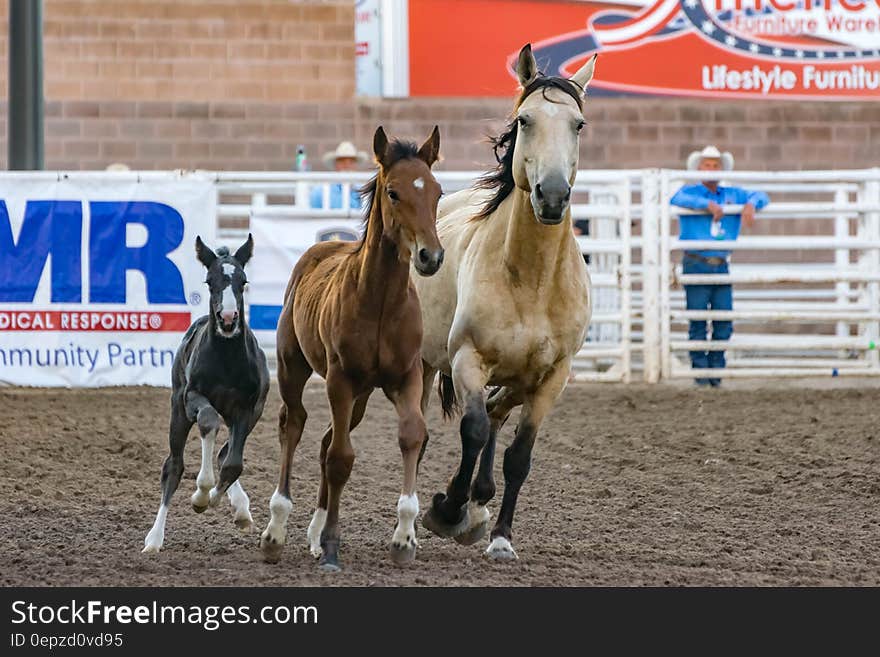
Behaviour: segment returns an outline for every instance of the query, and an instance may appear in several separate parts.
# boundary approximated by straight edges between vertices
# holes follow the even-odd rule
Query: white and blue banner
[[[335,219],[317,219],[296,217],[268,210],[264,212],[255,211],[250,220],[250,229],[255,241],[254,258],[248,268],[248,281],[249,325],[255,331],[263,348],[274,346],[277,323],[282,307],[284,293],[294,266],[305,251],[314,244],[324,241],[337,240],[355,241],[360,237],[361,220],[345,218]]]
[[[216,248],[216,189],[210,180],[171,174],[150,176],[141,181],[136,174],[115,175],[73,174],[59,176],[0,173],[0,384],[32,386],[72,386],[147,385],[170,386],[171,364],[183,334],[195,318],[207,313],[208,299],[204,269],[195,257],[194,244],[197,235]]]

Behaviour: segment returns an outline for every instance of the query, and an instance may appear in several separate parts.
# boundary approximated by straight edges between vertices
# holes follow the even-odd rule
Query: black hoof
[[[465,507],[463,508],[459,519],[455,522],[451,523],[446,521],[433,504],[424,515],[421,520],[421,524],[427,529],[439,536],[447,538],[457,536],[467,530],[468,526],[468,519]]]
[[[469,546],[474,544],[481,540],[488,532],[489,528],[489,522],[486,521],[468,529],[462,533],[453,537],[456,542],[463,545]]]
[[[328,540],[322,541],[321,546],[323,551],[318,564],[319,569],[325,572],[338,572],[342,570],[339,564],[338,555],[339,540]]]
[[[203,513],[205,511],[210,507],[206,506],[198,506],[192,503],[192,507],[193,511],[199,514]]]

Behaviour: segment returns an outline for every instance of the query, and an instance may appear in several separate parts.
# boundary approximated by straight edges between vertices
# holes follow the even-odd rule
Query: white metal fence
[[[700,370],[700,376],[739,377],[792,377],[818,375],[880,376],[880,184],[880,169],[807,172],[725,172],[725,181],[769,192],[772,203],[757,215],[761,236],[747,234],[723,247],[734,252],[729,276],[683,276],[677,264],[683,249],[717,249],[719,244],[676,240],[676,217],[686,211],[669,206],[669,199],[680,184],[702,178],[698,172],[650,169],[646,170],[580,170],[573,192],[573,219],[589,221],[589,232],[576,238],[588,260],[593,286],[593,315],[587,340],[575,360],[575,379],[586,381],[629,381],[639,374],[646,382],[696,376],[687,363],[689,349],[727,350],[728,368],[717,371]],[[360,208],[310,210],[307,198],[309,187],[322,184],[324,201],[328,198],[327,183],[342,183],[345,205],[351,188],[368,181],[369,173],[307,173],[225,172],[212,174],[218,187],[220,236],[229,240],[243,239],[253,209],[271,206],[273,214],[304,222],[312,218],[348,218],[360,216]],[[683,284],[734,283],[734,311],[689,311],[684,308]],[[735,319],[735,334],[729,342],[693,343],[687,339],[687,322],[692,319]],[[437,172],[445,194],[468,186],[481,172]]]

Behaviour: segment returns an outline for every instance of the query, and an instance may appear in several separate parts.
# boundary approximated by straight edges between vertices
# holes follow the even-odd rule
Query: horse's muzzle
[[[558,225],[562,221],[571,199],[571,187],[565,179],[559,179],[558,181],[548,180],[535,185],[532,195],[532,201],[536,216],[540,222],[546,225]]]
[[[431,250],[424,248],[420,248],[416,254],[415,263],[415,267],[419,274],[423,276],[430,276],[436,273],[439,269],[443,262],[445,252],[443,248],[436,250]]]
[[[217,325],[221,334],[232,337],[236,332],[238,327],[238,311],[222,311],[217,313]]]

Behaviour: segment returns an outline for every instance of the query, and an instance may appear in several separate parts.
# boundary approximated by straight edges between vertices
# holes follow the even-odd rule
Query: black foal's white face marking
[[[232,256],[224,246],[215,253],[197,238],[196,245],[197,256],[207,269],[206,281],[210,294],[210,310],[213,324],[218,335],[225,338],[234,338],[242,332],[244,307],[243,294],[247,284],[247,279],[244,269],[253,252],[253,238],[249,235],[248,240]]]
[[[241,332],[241,318],[243,311],[243,294],[247,281],[244,269],[230,256],[218,258],[209,269],[206,281],[209,287],[211,302],[211,309],[214,314],[215,325],[217,334],[226,338],[236,337]]]

